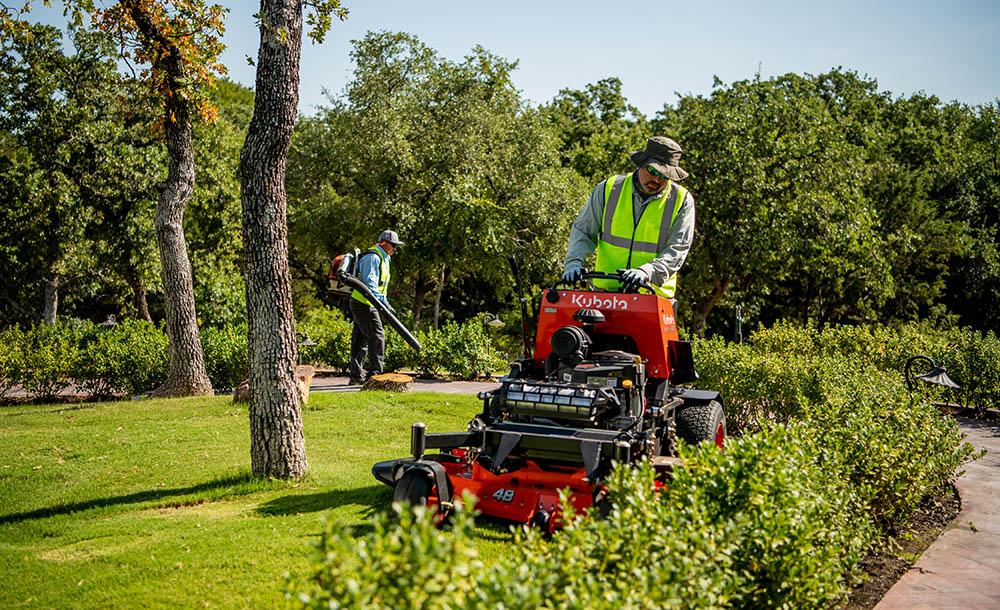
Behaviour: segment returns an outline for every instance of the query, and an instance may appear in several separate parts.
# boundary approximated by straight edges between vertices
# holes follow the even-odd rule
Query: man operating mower
[[[648,139],[645,149],[631,153],[630,158],[637,167],[632,173],[609,178],[599,183],[572,226],[564,266],[563,281],[578,282],[583,276],[585,258],[597,249],[595,271],[609,273],[623,269],[621,284],[628,290],[648,282],[659,297],[674,298],[678,273],[690,249],[695,229],[695,204],[693,195],[677,183],[690,175],[678,165],[683,150],[675,140],[662,136],[655,136]],[[616,280],[594,279],[594,284],[602,289],[615,290],[620,286]]]

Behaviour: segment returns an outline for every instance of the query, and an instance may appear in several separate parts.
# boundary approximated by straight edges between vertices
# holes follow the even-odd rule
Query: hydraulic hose
[[[420,351],[421,347],[419,342],[405,326],[402,322],[391,313],[387,306],[374,296],[369,288],[361,281],[354,276],[347,273],[338,273],[340,281],[358,290],[379,312],[383,318],[404,340],[409,345],[415,350]]]

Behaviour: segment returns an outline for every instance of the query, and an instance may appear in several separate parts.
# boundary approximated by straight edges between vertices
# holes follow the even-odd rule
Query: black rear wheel
[[[724,445],[727,430],[724,410],[719,402],[713,400],[706,404],[693,405],[684,408],[677,414],[677,432],[679,437],[688,443],[693,445],[702,442],[711,442],[721,449]]]
[[[430,477],[427,473],[418,469],[414,468],[405,472],[396,484],[393,496],[393,502],[402,502],[417,506],[415,505],[427,506],[433,487]]]
[[[436,511],[435,523],[440,526],[446,524],[448,520],[448,511],[443,510],[437,503],[436,489],[428,472],[418,468],[412,468],[405,472],[396,484],[393,496],[393,502],[407,503],[413,506],[432,506]]]

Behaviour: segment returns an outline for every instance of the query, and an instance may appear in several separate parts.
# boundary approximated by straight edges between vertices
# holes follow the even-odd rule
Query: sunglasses
[[[648,172],[655,177],[663,178],[664,179],[668,179],[668,177],[655,169],[652,165],[646,167],[647,172]]]

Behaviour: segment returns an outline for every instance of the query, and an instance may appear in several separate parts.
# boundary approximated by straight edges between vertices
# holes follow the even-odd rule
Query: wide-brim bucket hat
[[[643,167],[652,166],[660,173],[675,181],[680,181],[688,177],[689,173],[680,167],[679,163],[682,153],[682,148],[675,140],[662,136],[655,136],[648,139],[645,149],[631,153],[630,158],[637,167]]]

